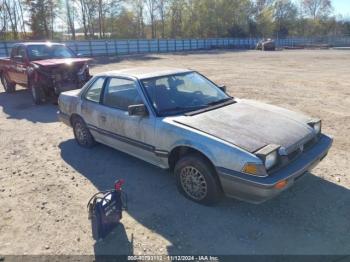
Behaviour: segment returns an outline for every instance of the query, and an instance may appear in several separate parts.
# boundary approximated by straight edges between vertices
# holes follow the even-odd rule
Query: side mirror
[[[21,61],[19,62],[23,61],[23,57],[19,55],[15,56],[14,55],[14,60],[17,61]]]
[[[225,85],[221,85],[223,86],[218,86],[220,90],[221,90],[226,93],[227,88],[226,87]]]
[[[136,105],[132,105],[128,106],[128,112],[130,116],[134,116],[132,115],[139,116],[146,116],[148,115],[148,111],[145,105],[143,104],[138,104]]]

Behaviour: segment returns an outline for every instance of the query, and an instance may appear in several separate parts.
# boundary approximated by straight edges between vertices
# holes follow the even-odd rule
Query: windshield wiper
[[[213,101],[213,102],[207,104],[205,107],[194,111],[188,112],[185,113],[186,116],[191,116],[199,114],[205,112],[209,111],[225,106],[235,103],[237,103],[236,102],[233,97],[229,97],[229,98],[222,99],[217,101]]]
[[[165,115],[168,113],[187,113],[200,110],[205,110],[205,108],[208,108],[217,105],[233,100],[233,97],[230,97],[226,98],[211,102],[207,104],[203,105],[193,106],[189,106],[183,107],[177,106],[172,108],[166,109],[160,111],[159,114],[164,115]]]
[[[230,97],[222,99],[208,103],[207,106],[211,106],[223,103],[229,101],[233,99],[233,97]]]
[[[207,105],[201,105],[199,106],[193,106],[181,107],[179,106],[167,109],[161,110],[159,113],[163,115],[165,113],[173,112],[178,113],[182,112],[193,111],[201,109],[205,107],[207,107]]]

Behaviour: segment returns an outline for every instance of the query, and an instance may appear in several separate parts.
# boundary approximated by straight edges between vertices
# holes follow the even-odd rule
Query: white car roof
[[[193,70],[187,69],[176,68],[166,67],[132,67],[134,68],[129,68],[125,69],[117,70],[110,71],[97,74],[99,76],[119,76],[132,77],[140,79],[144,79],[162,76],[176,74],[189,72],[193,72]]]

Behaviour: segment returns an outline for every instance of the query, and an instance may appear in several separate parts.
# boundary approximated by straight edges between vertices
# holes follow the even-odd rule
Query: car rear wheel
[[[92,135],[87,127],[85,123],[80,117],[75,117],[72,122],[74,134],[76,140],[79,145],[83,147],[89,148],[93,147],[96,143]]]
[[[210,205],[214,204],[219,201],[221,195],[221,188],[215,171],[205,158],[198,154],[190,154],[183,157],[176,163],[174,171],[176,178],[177,182],[177,186],[179,190],[183,195],[189,199],[198,203],[206,205]]]
[[[11,83],[9,79],[8,78],[5,73],[3,75],[2,73],[1,80],[2,84],[6,93],[11,93],[15,92],[15,87],[16,87],[15,83]]]
[[[42,87],[34,85],[35,84],[30,84],[30,86],[33,102],[38,105],[44,103],[46,99],[46,96],[44,91]]]

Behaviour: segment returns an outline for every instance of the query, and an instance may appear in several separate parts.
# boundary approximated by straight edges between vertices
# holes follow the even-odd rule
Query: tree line
[[[323,36],[350,35],[350,22],[335,14],[331,0],[0,0],[0,39],[5,40],[30,39],[63,39],[130,38],[198,38],[221,37],[262,37],[281,38],[291,36]]]

